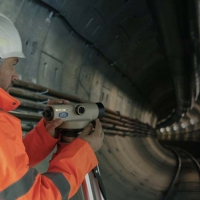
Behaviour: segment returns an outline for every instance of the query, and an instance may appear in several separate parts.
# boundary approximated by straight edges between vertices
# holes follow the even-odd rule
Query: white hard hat
[[[11,20],[9,20],[6,16],[1,13],[0,14],[0,58],[5,58],[14,57],[25,58],[25,57],[22,51],[22,44],[20,36],[18,31],[15,27]]]

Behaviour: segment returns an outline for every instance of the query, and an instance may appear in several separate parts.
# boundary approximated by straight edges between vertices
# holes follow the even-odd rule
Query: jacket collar
[[[5,91],[1,88],[0,89],[0,109],[9,112],[7,111],[11,111],[15,109],[20,105],[20,101],[16,99],[10,95]]]

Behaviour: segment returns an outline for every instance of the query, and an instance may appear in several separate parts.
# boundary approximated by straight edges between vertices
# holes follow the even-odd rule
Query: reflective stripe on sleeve
[[[62,173],[54,172],[47,172],[43,174],[41,174],[49,178],[50,180],[51,178],[51,180],[60,192],[62,197],[62,200],[64,200],[68,199],[68,195],[70,190],[70,186],[67,180]]]
[[[11,185],[7,187],[7,188],[0,192],[0,199],[5,200],[14,200],[24,195],[30,190],[34,183],[36,177],[38,173],[34,168],[29,168],[28,172],[19,180],[14,183]]]

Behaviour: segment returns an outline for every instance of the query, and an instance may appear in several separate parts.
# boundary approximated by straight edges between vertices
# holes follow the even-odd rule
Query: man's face
[[[1,88],[7,92],[9,92],[9,88],[12,87],[13,84],[15,80],[18,80],[18,76],[15,69],[15,65],[17,64],[18,60],[19,59],[15,57],[12,57],[8,58],[4,59],[4,60],[1,66],[0,67],[0,88]]]

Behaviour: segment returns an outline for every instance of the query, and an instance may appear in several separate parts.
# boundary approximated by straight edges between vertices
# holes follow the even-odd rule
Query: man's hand
[[[45,120],[44,121],[46,130],[52,137],[57,138],[58,138],[58,134],[57,136],[55,132],[55,128],[56,128],[61,125],[63,121],[60,119],[56,119],[54,120],[50,122],[49,122]],[[67,100],[61,99],[52,99],[54,100],[50,100],[47,104],[47,105],[62,104],[67,104],[71,103]]]
[[[90,123],[82,132],[79,137],[80,138],[88,142],[93,150],[94,152],[99,150],[101,147],[103,143],[104,136],[104,132],[103,132],[101,124],[98,118],[97,120],[96,118],[95,123],[96,121],[96,126],[94,130],[92,123],[91,125]]]

